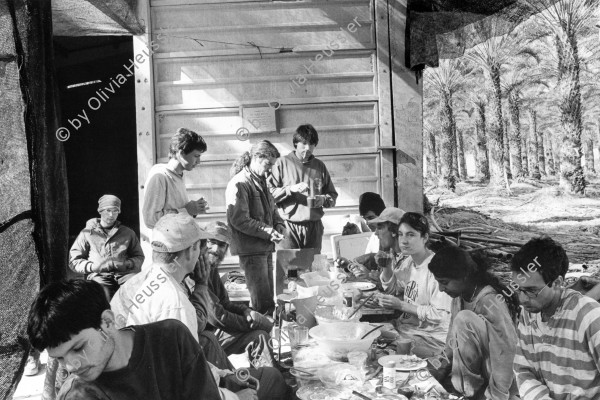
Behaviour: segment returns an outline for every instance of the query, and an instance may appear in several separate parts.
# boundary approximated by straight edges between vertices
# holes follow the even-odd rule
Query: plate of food
[[[427,367],[427,361],[420,358],[414,355],[390,355],[379,358],[378,362],[381,366],[385,366],[386,363],[390,361],[394,361],[396,365],[395,368],[399,371],[414,371],[422,369]]]
[[[372,290],[376,288],[375,284],[371,282],[347,282],[342,284],[343,291],[344,290],[348,290],[357,289],[363,291],[368,291]]]

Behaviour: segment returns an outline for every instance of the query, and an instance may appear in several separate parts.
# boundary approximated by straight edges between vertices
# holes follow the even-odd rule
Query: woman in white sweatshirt
[[[399,264],[382,261],[378,264],[383,267],[380,278],[384,289],[388,294],[381,297],[380,302],[382,306],[395,309],[402,313],[396,321],[395,325],[401,337],[413,340],[415,346],[421,347],[423,351],[433,354],[438,353],[444,348],[450,319],[451,299],[447,294],[440,292],[437,281],[429,270],[428,265],[434,254],[427,246],[429,238],[429,224],[426,218],[419,213],[407,212],[400,218],[397,236],[398,248],[406,258]]]

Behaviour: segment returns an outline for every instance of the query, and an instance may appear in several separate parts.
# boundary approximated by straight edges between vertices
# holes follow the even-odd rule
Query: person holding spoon
[[[270,141],[264,140],[253,145],[250,151],[243,154],[234,164],[230,172],[232,178],[227,185],[226,193],[227,220],[232,234],[230,251],[232,255],[238,255],[240,260],[240,266],[244,271],[253,309],[263,314],[272,313],[275,307],[273,296],[274,291],[272,254],[275,249],[273,244],[281,242],[285,238],[286,226],[277,209],[275,202],[267,186],[266,179],[277,159],[280,155],[276,147]]]
[[[451,299],[448,295],[440,291],[438,284],[433,275],[428,269],[428,265],[435,254],[427,247],[429,236],[429,223],[424,215],[413,212],[407,212],[400,218],[393,251],[408,256],[400,263],[395,262],[389,253],[381,252],[377,255],[378,263],[382,269],[380,276],[383,288],[387,294],[380,296],[379,301],[382,307],[394,309],[400,311],[402,315],[394,322],[401,338],[413,340],[415,347],[419,348],[423,354],[431,355],[439,353],[444,349],[450,319]],[[370,222],[379,223],[385,212],[378,218]]]

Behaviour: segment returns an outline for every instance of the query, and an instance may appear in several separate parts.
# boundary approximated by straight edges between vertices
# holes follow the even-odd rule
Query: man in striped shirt
[[[521,398],[525,400],[557,399],[584,400],[600,398],[600,304],[592,299],[584,296],[577,292],[563,287],[564,279],[569,264],[567,256],[562,246],[548,237],[531,239],[517,252],[511,263],[512,275],[511,290],[517,291],[523,308],[518,327],[519,340],[514,363],[514,368]]]

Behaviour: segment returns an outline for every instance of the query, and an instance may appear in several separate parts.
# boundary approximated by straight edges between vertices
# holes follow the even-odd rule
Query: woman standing
[[[427,267],[434,254],[427,246],[429,238],[429,225],[427,220],[423,215],[413,212],[406,212],[400,220],[397,239],[400,251],[408,257],[399,265],[394,266],[390,263],[384,264],[380,277],[384,290],[390,294],[380,297],[381,306],[396,309],[402,313],[396,322],[396,326],[402,338],[413,340],[414,344],[422,349],[424,353],[435,354],[440,353],[444,347],[448,329],[451,300],[449,296],[439,291],[438,283]]]
[[[515,323],[518,314],[519,304],[517,295],[500,282],[498,278],[488,271],[488,265],[482,257],[472,258],[466,250],[452,246],[439,250],[429,264],[429,269],[433,274],[439,285],[440,290],[453,298],[451,312],[451,321],[445,350],[433,365],[432,374],[441,381],[447,378],[451,371],[451,383],[454,389],[468,398],[477,399],[508,399],[518,392],[514,381],[513,362],[516,350],[517,338]]]
[[[267,187],[266,178],[280,154],[276,148],[271,142],[264,140],[254,145],[249,152],[244,153],[234,164],[230,172],[232,177],[227,186],[226,192],[227,218],[232,233],[231,250],[231,255],[238,255],[240,260],[240,266],[244,271],[253,309],[263,314],[272,313],[274,309],[273,271],[272,254],[274,250],[274,243],[280,242],[284,237],[285,225],[277,210],[274,200]]]

